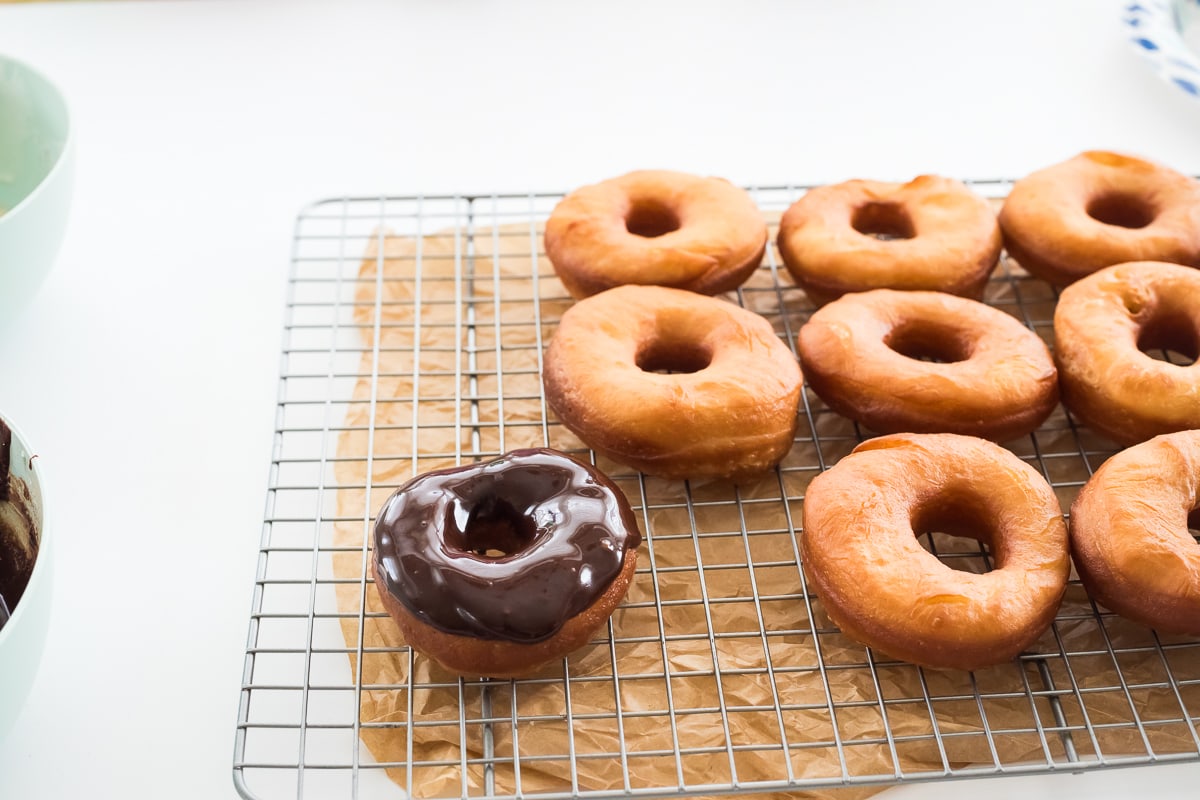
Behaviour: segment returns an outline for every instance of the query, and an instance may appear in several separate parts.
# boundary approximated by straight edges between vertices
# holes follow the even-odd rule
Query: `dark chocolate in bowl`
[[[0,630],[15,610],[27,587],[36,561],[39,543],[34,522],[33,502],[28,485],[10,471],[12,433],[10,428],[0,419]]]

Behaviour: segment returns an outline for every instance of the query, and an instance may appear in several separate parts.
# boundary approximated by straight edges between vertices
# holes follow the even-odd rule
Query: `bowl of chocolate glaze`
[[[39,667],[50,617],[52,566],[43,492],[43,480],[36,456],[25,440],[6,419],[0,416],[0,746],[20,711]]]

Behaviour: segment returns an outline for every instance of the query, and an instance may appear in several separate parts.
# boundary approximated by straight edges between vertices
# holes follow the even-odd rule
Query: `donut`
[[[1062,287],[1102,268],[1130,261],[1165,261],[1200,268],[1200,183],[1161,164],[1106,151],[1088,151],[1060,163],[1035,172],[1015,182],[998,215],[1006,250],[1028,273]]]
[[[889,656],[927,667],[972,670],[1008,661],[1032,644],[1051,624],[1064,594],[1070,570],[1067,531],[1055,493],[1035,469],[1005,449],[984,439],[953,434],[896,434],[868,440],[811,482],[804,497],[801,554],[804,570],[830,619],[848,636]],[[995,568],[981,575],[952,569],[923,548],[916,537],[931,531],[978,539],[988,547]]]
[[[905,184],[857,180],[813,188],[792,204],[782,216],[777,242],[781,257],[792,277],[815,304],[822,305],[846,293],[882,288],[939,291],[978,299],[1001,254],[1001,239],[995,213],[986,200],[957,180],[925,174]]]
[[[741,285],[761,262],[768,238],[766,221],[748,193],[723,179],[661,170],[636,171],[575,190],[559,201],[546,222],[544,240],[547,257],[569,293],[578,299],[624,284],[663,285],[710,295],[732,290]]]
[[[880,433],[943,432],[978,436],[1005,442],[1034,431],[1050,414],[1058,402],[1057,374],[1051,354],[1042,339],[1007,313],[974,300],[936,292],[880,290],[846,295],[816,311],[800,330],[796,344],[807,384],[831,409]]]
[[[563,425],[596,451],[613,460],[648,474],[669,478],[740,480],[773,468],[790,449],[796,424],[802,376],[794,356],[763,317],[729,302],[678,289],[650,286],[619,286],[580,301],[565,312],[544,354],[543,381],[547,404]]]
[[[1160,435],[1121,451],[1107,460],[1084,485],[1070,508],[1070,548],[1079,578],[1093,600],[1121,615],[1165,633],[1200,635],[1200,549],[1189,530],[1189,519],[1200,501],[1200,429]]]
[[[547,449],[514,450],[495,460],[425,473],[397,489],[382,506],[374,528],[373,573],[381,601],[411,647],[455,674],[472,676],[513,677],[529,674],[589,642],[624,597],[635,571],[641,535],[629,505],[621,491],[603,473],[562,453]]]
[[[1163,348],[1195,358],[1200,350],[1200,271],[1178,265],[1153,262],[1135,262],[1107,267],[1063,289],[1054,314],[1055,358],[1058,366],[1063,404],[1083,423],[1121,445],[1134,444],[1168,432],[1200,427],[1200,365],[1182,366],[1153,358],[1145,352]]]

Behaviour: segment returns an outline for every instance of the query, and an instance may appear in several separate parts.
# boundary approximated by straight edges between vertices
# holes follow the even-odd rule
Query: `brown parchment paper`
[[[824,797],[866,797],[882,787],[844,784],[904,777],[935,777],[949,770],[1067,762],[1068,750],[1058,732],[1069,731],[1074,755],[1085,761],[1125,754],[1196,753],[1195,721],[1200,711],[1200,648],[1194,640],[1163,640],[1158,650],[1152,632],[1110,616],[1098,617],[1081,587],[1073,583],[1056,624],[1033,650],[1046,656],[972,673],[924,670],[893,661],[870,661],[868,651],[839,633],[804,586],[795,543],[806,482],[857,443],[855,428],[808,396],[810,425],[804,421],[782,471],[748,485],[692,484],[641,478],[617,463],[597,462],[625,491],[647,524],[638,575],[601,639],[536,677],[515,682],[459,681],[405,647],[363,571],[364,508],[372,515],[396,486],[418,473],[524,446],[549,446],[585,454],[584,446],[546,414],[540,393],[540,352],[570,300],[539,251],[541,228],[522,222],[474,231],[450,230],[417,238],[381,234],[364,255],[354,302],[365,348],[336,461],[339,511],[333,565],[345,638],[361,680],[362,740],[391,778],[418,798],[484,794],[485,737],[491,738],[496,793],[631,789],[664,793],[792,778]],[[1069,427],[1060,409],[1036,438],[1065,509],[1087,473],[1081,454],[1111,447]],[[790,280],[765,267],[750,279],[740,299],[785,332],[794,333],[812,309]],[[1022,282],[1024,312],[1047,322],[1054,303],[1048,287]],[[1013,303],[1014,282],[995,281],[987,299],[1005,308]],[[365,624],[360,632],[356,613],[366,602]],[[962,540],[945,540],[942,548],[963,548]],[[361,635],[363,657],[354,656]]]

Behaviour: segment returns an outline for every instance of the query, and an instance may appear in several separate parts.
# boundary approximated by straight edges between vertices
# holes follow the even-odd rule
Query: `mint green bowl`
[[[8,422],[12,434],[9,455],[10,475],[28,491],[10,492],[10,497],[18,498],[32,526],[31,534],[37,542],[37,551],[27,583],[9,618],[0,629],[0,747],[21,710],[38,671],[50,622],[53,572],[52,542],[46,510],[44,478],[38,462],[26,439]],[[5,538],[0,535],[0,546],[5,546]]]
[[[0,327],[27,304],[49,273],[58,253],[68,218],[73,185],[73,149],[68,107],[61,93],[54,84],[27,64],[0,54]]]

